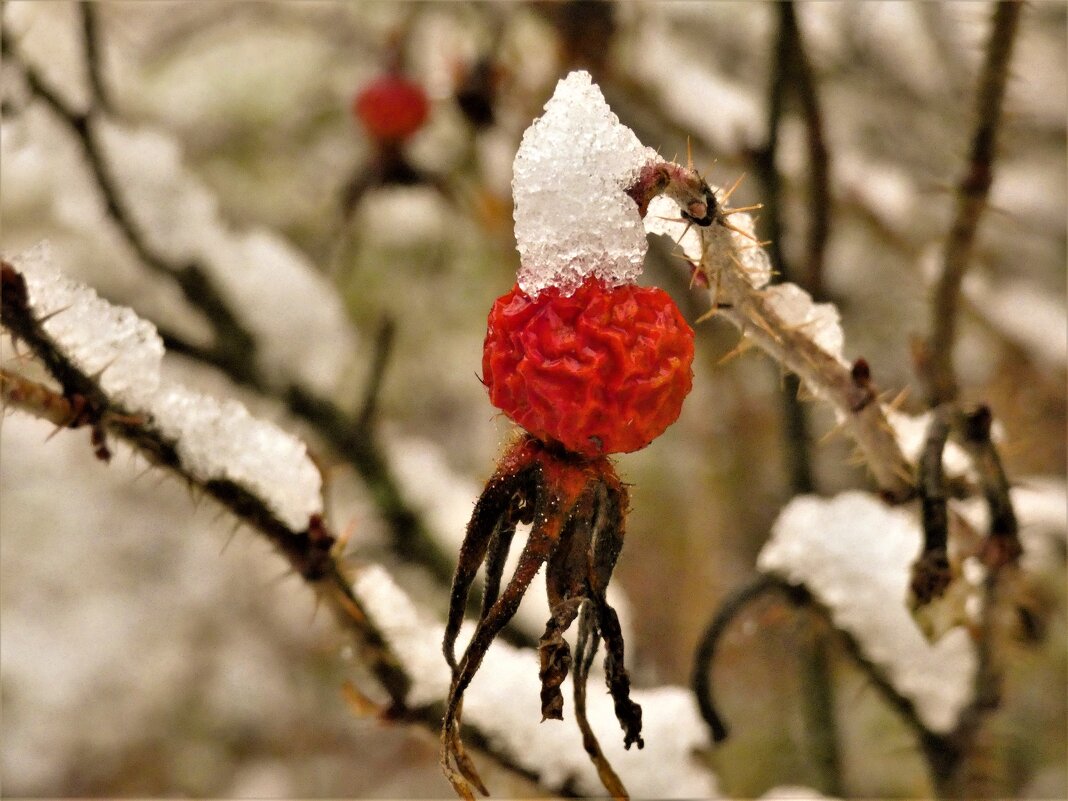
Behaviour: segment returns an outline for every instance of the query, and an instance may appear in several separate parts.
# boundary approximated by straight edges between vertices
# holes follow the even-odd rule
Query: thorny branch
[[[901,502],[914,494],[913,471],[886,417],[866,361],[860,358],[850,366],[818,346],[806,331],[786,323],[769,303],[766,293],[754,287],[742,267],[744,245],[729,230],[714,224],[704,231],[704,262],[702,267],[708,277],[714,310],[740,330],[746,338],[787,369],[797,374],[812,393],[832,405],[845,429],[852,435],[880,489],[888,499]]]
[[[95,379],[76,368],[43,328],[30,306],[25,282],[18,270],[5,261],[2,265],[2,323],[13,338],[26,344],[58,383],[59,391],[5,370],[0,372],[0,385],[4,403],[62,427],[87,426],[125,441],[152,464],[176,475],[196,493],[212,498],[272,544],[287,560],[292,568],[331,610],[340,627],[353,635],[360,658],[387,694],[388,704],[377,711],[382,719],[417,724],[437,733],[444,707],[440,704],[409,708],[405,698],[413,680],[351,587],[351,580],[341,562],[336,539],[319,515],[313,515],[304,531],[294,531],[280,521],[264,500],[236,483],[225,480],[202,481],[183,468],[174,442],[167,440],[141,416],[130,413],[110,399]],[[497,749],[477,727],[465,726],[465,736],[505,768],[537,783],[540,777]]]
[[[338,455],[353,466],[370,489],[373,498],[392,535],[392,547],[400,556],[423,566],[439,581],[446,584],[452,576],[452,561],[443,553],[420,517],[404,498],[369,416],[352,417],[331,401],[317,396],[298,385],[274,386],[256,365],[256,342],[204,267],[198,264],[176,265],[154,248],[137,226],[108,167],[107,159],[92,129],[100,113],[93,108],[86,114],[73,109],[32,66],[21,59],[6,30],[2,32],[3,55],[18,64],[32,93],[41,100],[73,131],[86,157],[92,176],[104,197],[108,215],[146,267],[177,282],[188,302],[203,313],[214,331],[214,341],[208,346],[193,344],[172,333],[163,335],[167,348],[215,367],[239,384],[284,401],[290,413],[310,424]],[[373,413],[375,394],[385,363],[376,361],[365,398],[371,399]],[[389,348],[379,354],[384,360]]]
[[[930,335],[924,352],[922,370],[928,382],[928,400],[932,406],[957,399],[958,387],[952,362],[962,279],[971,262],[979,222],[986,205],[993,176],[993,163],[1011,57],[1022,7],[1016,0],[999,0],[994,11],[992,29],[978,86],[977,99],[977,123],[972,139],[969,158],[956,191],[956,214],[945,248],[942,272],[935,286],[931,308]]]

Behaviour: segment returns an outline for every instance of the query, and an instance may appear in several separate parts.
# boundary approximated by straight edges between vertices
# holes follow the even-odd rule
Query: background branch
[[[958,387],[953,365],[953,358],[961,286],[964,275],[972,261],[978,225],[985,207],[993,177],[993,166],[1011,57],[1023,4],[1014,0],[999,0],[995,7],[985,60],[979,79],[976,103],[977,122],[973,133],[968,160],[956,191],[956,213],[945,248],[941,274],[935,284],[930,321],[930,333],[923,357],[922,371],[926,376],[928,400],[932,406],[957,399]]]

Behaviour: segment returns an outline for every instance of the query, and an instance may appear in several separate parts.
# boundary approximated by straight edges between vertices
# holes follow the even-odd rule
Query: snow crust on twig
[[[903,452],[886,414],[887,410],[875,395],[868,377],[858,381],[844,355],[844,337],[837,309],[831,304],[817,304],[805,290],[787,283],[770,286],[771,270],[768,256],[754,235],[752,218],[748,214],[727,212],[730,228],[715,222],[706,228],[697,229],[680,218],[678,205],[669,200],[670,205],[660,202],[646,219],[647,230],[679,240],[696,229],[700,242],[699,252],[694,240],[686,240],[685,256],[707,277],[713,312],[725,318],[741,331],[746,340],[762,349],[780,364],[798,375],[813,395],[831,405],[841,423],[852,435],[880,487],[899,499],[910,496],[913,467]],[[713,188],[721,199],[721,190]]]
[[[72,364],[88,376],[98,376],[101,389],[130,415],[146,417],[146,423],[174,445],[183,468],[199,481],[230,480],[264,500],[287,527],[294,531],[304,531],[312,515],[322,513],[320,473],[308,457],[305,444],[272,423],[253,417],[241,403],[233,400],[222,401],[160,378],[160,369],[164,348],[155,327],[127,308],[115,306],[99,298],[94,290],[67,278],[52,265],[49,247],[42,245],[10,260],[26,279],[29,304],[43,328]]]
[[[805,587],[828,609],[836,625],[854,637],[864,657],[885,673],[888,682],[914,705],[918,717],[932,732],[949,733],[956,725],[961,712],[971,700],[978,657],[968,632],[962,627],[953,628],[935,644],[928,642],[906,606],[911,565],[922,548],[922,531],[915,515],[905,509],[891,507],[866,492],[848,491],[828,500],[813,496],[796,496],[781,512],[772,529],[771,537],[758,556],[758,568]]]
[[[537,654],[497,641],[488,652],[480,675],[472,684],[464,699],[464,720],[476,725],[495,747],[536,774],[544,787],[560,789],[573,780],[577,791],[599,796],[604,790],[584,750],[578,728],[571,720],[541,722]],[[605,692],[592,692],[587,699],[590,722],[611,762],[634,797],[677,798],[719,798],[719,789],[714,776],[694,754],[711,746],[691,693],[682,687],[665,686],[631,693],[634,700],[643,706],[644,749],[625,752],[610,698]],[[352,587],[414,678],[409,698],[412,704],[442,702],[448,693],[451,674],[441,654],[443,625],[422,615],[382,567],[372,564],[359,569]],[[466,626],[462,634],[469,637],[474,627]]]

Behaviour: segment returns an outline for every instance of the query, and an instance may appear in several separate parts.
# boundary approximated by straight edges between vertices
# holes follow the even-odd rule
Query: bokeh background
[[[765,199],[757,161],[766,141],[779,14],[774,5],[742,3],[155,3],[94,3],[101,67],[115,117],[162,130],[180,145],[189,172],[209,187],[229,225],[269,227],[287,237],[335,287],[360,341],[351,356],[350,406],[359,399],[383,324],[395,331],[379,398],[379,427],[406,498],[449,549],[509,430],[478,382],[486,310],[513,283],[518,259],[511,230],[510,165],[522,133],[568,69],[588,68],[622,121],[665,156],[687,154],[720,186],[748,173],[731,202],[742,205]],[[338,687],[356,668],[344,640],[268,547],[224,520],[121,450],[108,468],[95,461],[83,437],[8,413],[0,440],[0,651],[4,793],[11,796],[442,797],[434,736],[357,717],[342,702]],[[923,409],[913,343],[926,333],[930,285],[953,213],[953,189],[965,161],[990,6],[980,3],[831,3],[798,4],[797,17],[820,101],[831,174],[830,235],[822,272],[788,276],[840,307],[849,358],[866,357],[883,389],[911,391],[904,408]],[[639,686],[688,683],[696,640],[723,596],[746,581],[778,510],[793,494],[780,369],[753,351],[725,362],[738,333],[716,319],[699,325],[694,390],[677,424],[647,450],[619,458],[620,473],[633,484],[627,543],[614,581],[626,597],[632,675]],[[1066,452],[1066,5],[1038,2],[1026,9],[1015,52],[992,194],[969,280],[956,360],[965,401],[990,403],[1003,429],[1002,450],[1010,476],[1064,492]],[[769,602],[754,608],[730,636],[717,662],[718,693],[737,722],[733,739],[707,756],[726,793],[751,798],[779,785],[821,785],[811,752],[802,674],[813,638],[811,622]],[[12,64],[5,64],[0,202],[3,254],[16,253],[47,237],[67,270],[113,301],[196,328],[196,316],[164,281],[146,281],[135,257],[71,211],[47,148],[71,146],[58,122],[46,147],[24,119],[33,104]],[[1046,627],[1039,641],[1009,643],[1006,697],[992,728],[991,771],[1009,796],[1053,798],[1066,794],[1064,547],[1035,583]],[[847,795],[916,796],[931,791],[912,736],[833,642],[829,654]],[[425,570],[395,554],[366,483],[277,403],[244,390],[206,366],[175,355],[166,368],[184,381],[244,403],[307,437],[327,473],[333,523],[352,529],[351,559],[383,561],[428,608],[442,610],[446,591]],[[367,186],[346,209],[345,197],[379,157],[349,110],[355,93],[394,63],[427,89],[430,120],[403,148],[416,177],[411,185]],[[74,3],[5,3],[3,25],[23,57],[76,105],[88,97],[81,15]],[[810,174],[801,104],[787,95],[775,163],[781,182],[781,246],[790,264],[804,264]],[[827,410],[805,403],[813,487],[822,495],[871,483],[843,440],[818,441],[834,424]],[[708,307],[664,242],[653,243],[643,281],[667,287],[692,321]],[[539,794],[539,789],[503,772],[486,778],[500,797]],[[484,100],[492,119],[469,111]]]

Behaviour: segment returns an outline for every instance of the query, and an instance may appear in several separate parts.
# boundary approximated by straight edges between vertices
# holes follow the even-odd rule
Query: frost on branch
[[[778,575],[791,583],[805,586],[829,611],[836,625],[854,637],[864,657],[881,670],[895,690],[914,704],[918,718],[933,732],[948,733],[957,724],[959,714],[971,700],[978,656],[966,629],[957,626],[934,644],[928,642],[905,606],[911,566],[921,548],[922,534],[916,517],[905,509],[892,508],[867,493],[850,491],[828,500],[812,496],[799,496],[784,508],[773,527],[772,536],[758,557],[760,571]]]
[[[513,173],[515,232],[521,260],[517,283],[531,298],[550,285],[559,287],[562,293],[569,296],[590,274],[598,276],[611,286],[634,280],[641,272],[647,245],[645,231],[635,203],[625,193],[645,164],[658,160],[655,151],[642,145],[632,131],[620,123],[587,72],[577,71],[560,81],[542,116],[527,129],[515,159]]]
[[[231,481],[263,500],[291,531],[304,531],[311,516],[322,512],[320,474],[308,457],[303,443],[274,425],[251,416],[242,404],[232,400],[223,402],[160,378],[160,366],[164,349],[155,327],[126,308],[114,306],[100,299],[93,290],[66,278],[52,266],[47,246],[40,246],[11,260],[26,280],[29,309],[62,354],[85,375],[97,379],[105,394],[128,415],[145,417],[145,424],[173,444],[184,471],[202,482]]]
[[[578,729],[552,721],[541,722],[537,654],[498,641],[485,657],[482,675],[473,682],[464,699],[465,721],[475,724],[495,748],[538,776],[542,785],[559,790],[568,785],[580,793],[599,797],[605,792],[584,750]],[[717,782],[695,753],[711,747],[691,694],[683,688],[667,686],[649,690],[634,690],[631,695],[645,708],[643,723],[647,741],[643,751],[625,751],[619,738],[612,738],[602,747],[634,797],[663,798],[718,798]],[[442,626],[422,615],[384,569],[371,564],[358,572],[353,589],[403,662],[410,667],[414,681],[409,698],[412,705],[439,702],[448,694],[451,673],[441,657]],[[610,696],[594,690],[587,699],[591,727],[607,731],[617,725]],[[603,674],[593,673],[592,681],[603,686]],[[461,634],[469,637],[474,626],[466,625]]]

